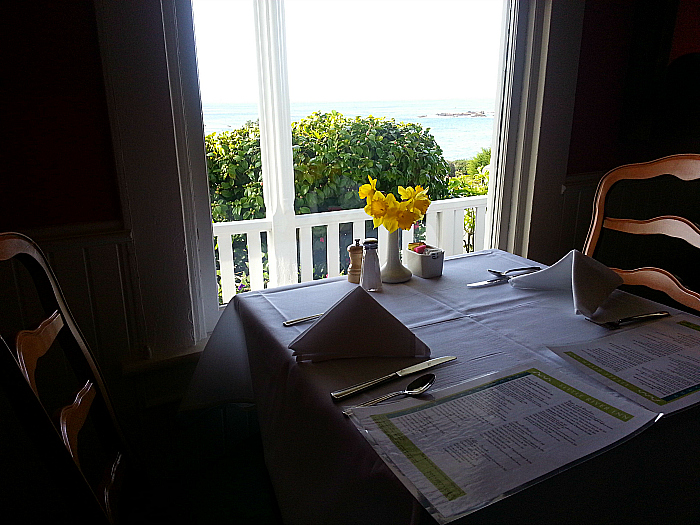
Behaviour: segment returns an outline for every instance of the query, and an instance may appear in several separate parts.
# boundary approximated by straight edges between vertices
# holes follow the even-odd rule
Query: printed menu
[[[670,413],[700,402],[700,327],[697,317],[686,315],[676,315],[669,318],[622,331],[616,331],[609,336],[583,343],[549,348],[564,359],[576,365],[579,369],[648,409]]]
[[[410,399],[391,405],[354,409],[351,418],[382,458],[439,523],[447,523],[479,509],[561,469],[624,440],[652,423],[659,415],[593,382],[582,382],[566,371],[537,362],[524,365],[436,392],[430,402]]]

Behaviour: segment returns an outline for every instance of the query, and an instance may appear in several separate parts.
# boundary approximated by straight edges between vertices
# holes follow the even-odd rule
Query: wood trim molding
[[[506,3],[508,13],[505,26],[509,32],[503,36],[504,49],[501,60],[503,75],[500,84],[501,105],[497,106],[492,178],[489,187],[488,222],[491,246],[546,262],[559,258],[558,248],[551,238],[559,238],[559,231],[553,231],[553,225],[558,228],[564,204],[561,190],[568,161],[568,150],[573,112],[584,7],[583,3],[550,2],[543,0],[514,0]]]

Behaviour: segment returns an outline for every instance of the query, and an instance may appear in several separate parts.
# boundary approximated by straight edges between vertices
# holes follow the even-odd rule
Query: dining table
[[[285,524],[383,524],[436,523],[432,518],[342,410],[347,407],[405,387],[415,376],[389,381],[342,400],[334,400],[329,393],[423,361],[426,357],[347,357],[315,362],[298,361],[289,345],[315,321],[284,326],[283,321],[323,313],[358,286],[343,276],[235,295],[223,313],[218,325],[239,327],[234,343],[221,336],[208,352],[243,352],[247,360],[266,463]],[[386,284],[371,296],[430,348],[430,357],[456,356],[455,360],[430,369],[437,379],[427,394],[535,360],[577,376],[581,381],[600,385],[552,352],[549,347],[594,340],[610,333],[608,328],[592,323],[575,311],[571,291],[518,288],[507,284],[471,288],[468,284],[494,277],[490,271],[544,264],[500,250],[490,249],[445,259],[442,274],[428,280],[415,276],[401,284]],[[517,492],[459,519],[458,523],[584,523],[697,522],[700,517],[700,413],[695,406],[667,417],[619,444],[540,479]],[[605,302],[606,314],[615,319],[662,308],[676,314],[676,310],[616,289]],[[358,348],[371,344],[382,337],[358,325],[341,335]]]

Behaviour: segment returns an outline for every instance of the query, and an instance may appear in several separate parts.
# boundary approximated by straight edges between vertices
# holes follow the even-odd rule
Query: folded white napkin
[[[430,357],[430,349],[404,325],[376,301],[368,292],[358,286],[348,293],[311,326],[290,343],[289,347],[298,361],[310,360],[314,362],[339,358],[362,357]]]
[[[552,290],[571,290],[573,294],[574,311],[589,318],[603,302],[608,298],[612,291],[623,283],[622,278],[608,267],[576,250],[573,250],[553,265],[541,271],[511,278],[510,283],[513,287]]]

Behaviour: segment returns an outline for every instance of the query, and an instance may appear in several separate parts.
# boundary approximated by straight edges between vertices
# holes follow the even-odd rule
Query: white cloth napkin
[[[348,293],[311,326],[289,344],[297,361],[310,360],[314,362],[339,358],[364,357],[430,357],[430,349],[404,325],[375,300],[368,292],[359,286]]]
[[[541,271],[511,278],[510,283],[513,287],[550,290],[572,290],[575,313],[590,317],[603,302],[608,298],[612,291],[623,283],[622,278],[608,267],[576,250],[573,250],[553,265]]]

